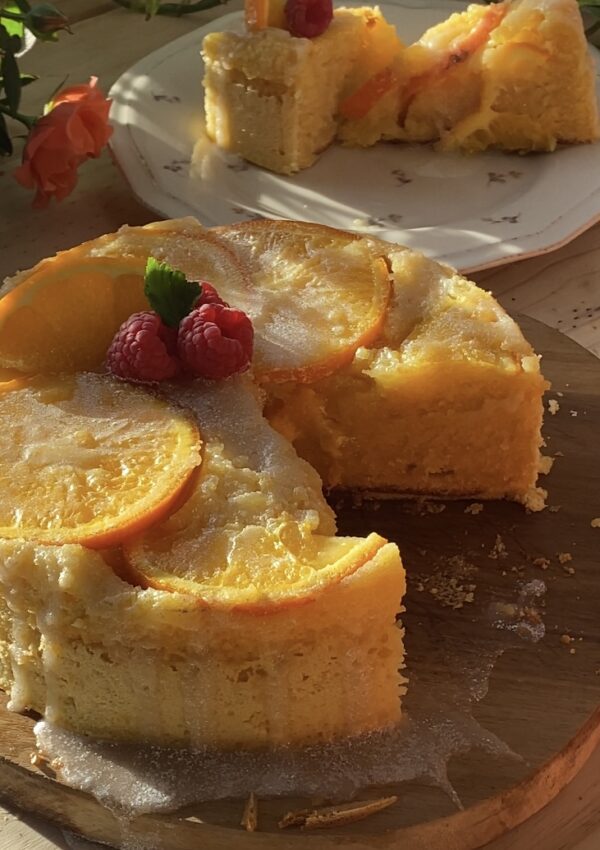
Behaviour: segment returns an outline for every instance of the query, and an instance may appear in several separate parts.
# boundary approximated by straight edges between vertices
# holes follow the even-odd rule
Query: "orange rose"
[[[37,208],[45,207],[53,196],[59,201],[71,193],[77,182],[77,169],[88,158],[98,156],[112,133],[112,129],[108,124],[108,115],[110,103],[96,86],[97,78],[91,77],[89,84],[66,88],[55,97],[50,105],[50,111],[37,121],[31,131],[24,149],[22,164],[15,172],[16,179],[24,187],[37,190],[33,206]]]

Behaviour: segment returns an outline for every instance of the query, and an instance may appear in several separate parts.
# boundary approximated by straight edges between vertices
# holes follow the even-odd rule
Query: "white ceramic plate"
[[[199,52],[203,36],[210,31],[241,28],[241,12],[223,16],[147,56],[119,78],[112,89],[113,151],[133,190],[142,202],[166,218],[192,214],[206,225],[224,224],[262,217],[302,219],[360,231],[410,245],[463,270],[486,267],[551,250],[568,241],[600,218],[600,144],[576,146],[547,154],[523,156],[492,152],[471,156],[435,153],[430,146],[382,145],[366,150],[329,147],[315,166],[290,178],[273,174],[217,149],[204,135],[201,84],[203,70]],[[451,2],[405,2],[381,7],[387,19],[396,25],[405,42],[416,38],[428,27],[467,4]],[[591,48],[600,70],[600,53]]]

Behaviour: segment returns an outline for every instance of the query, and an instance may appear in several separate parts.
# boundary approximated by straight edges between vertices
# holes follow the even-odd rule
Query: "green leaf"
[[[167,2],[161,4],[157,12],[158,15],[165,15],[178,17],[195,12],[207,10],[214,7],[225,4],[228,0],[198,0],[198,2],[182,3],[175,3]]]
[[[24,24],[22,20],[20,21],[8,18],[2,14],[2,10],[0,10],[0,19],[3,25],[10,35],[16,36],[22,38],[24,34]],[[6,11],[15,14],[19,14],[19,11],[15,4],[10,3],[3,7]]]
[[[147,262],[145,277],[144,292],[152,308],[168,326],[176,327],[183,318],[190,312],[202,291],[200,284],[188,282],[182,272],[173,269],[167,264],[150,257]]]
[[[28,0],[14,0],[14,5],[18,10],[24,14],[26,14],[31,8]]]
[[[157,13],[160,6],[160,0],[145,0],[145,11],[147,19],[153,17]]]
[[[5,19],[2,19],[0,26],[0,49],[5,52],[9,52],[14,55],[20,51],[22,44],[19,36],[9,33],[5,25]]]
[[[21,83],[21,87],[25,87],[38,80],[40,78],[34,74],[27,74],[21,73],[20,78]]]
[[[13,151],[13,146],[7,129],[4,115],[0,113],[0,153],[3,155],[11,155]]]
[[[7,51],[3,53],[0,63],[0,72],[3,78],[4,88],[9,108],[14,112],[18,112],[21,94],[21,83],[20,74],[17,62],[12,52]]]

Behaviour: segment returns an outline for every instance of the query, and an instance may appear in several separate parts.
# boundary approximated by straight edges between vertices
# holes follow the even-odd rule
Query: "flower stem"
[[[29,116],[22,113],[12,111],[7,106],[0,104],[0,113],[4,114],[18,121],[24,125],[30,130],[34,125],[37,120],[35,116]]]
[[[157,11],[157,15],[167,15],[180,16],[198,11],[202,11],[216,6],[225,4],[228,0],[198,0],[198,2],[190,3],[165,3],[160,6]]]
[[[0,8],[0,18],[4,18],[15,21],[19,22],[23,22],[24,18],[22,14],[12,12],[4,8]]]
[[[212,8],[216,6],[225,4],[228,0],[196,0],[196,2],[186,3],[177,3],[169,2],[161,4],[156,11],[155,15],[162,15],[181,16],[187,14]],[[135,9],[137,4],[132,4],[131,0],[113,0],[118,5],[127,9]]]
[[[595,34],[599,29],[600,31],[600,19],[586,29],[585,33],[587,38],[590,39],[591,36]]]

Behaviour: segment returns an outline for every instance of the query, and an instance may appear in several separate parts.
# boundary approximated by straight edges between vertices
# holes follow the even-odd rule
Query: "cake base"
[[[409,676],[428,682],[443,708],[446,704],[435,686],[448,652],[459,662],[467,693],[479,690],[481,699],[470,707],[479,728],[493,733],[523,759],[492,756],[476,751],[451,758],[447,775],[465,808],[460,812],[441,788],[415,781],[359,793],[361,798],[399,793],[399,803],[365,821],[333,830],[312,832],[280,831],[276,822],[287,811],[305,806],[306,800],[283,798],[259,800],[259,832],[249,837],[239,826],[243,802],[238,799],[198,804],[177,814],[145,815],[125,824],[90,796],[68,787],[31,765],[34,720],[0,709],[0,795],[12,804],[45,817],[87,837],[113,845],[132,846],[135,838],[146,848],[180,850],[201,844],[213,850],[251,846],[256,850],[314,847],[385,848],[474,850],[508,832],[544,807],[573,779],[600,743],[600,622],[597,615],[600,581],[597,558],[600,530],[590,524],[600,513],[600,459],[596,448],[600,420],[600,361],[570,340],[537,322],[521,319],[523,331],[543,356],[544,372],[554,385],[547,397],[557,399],[560,409],[546,418],[547,455],[560,454],[544,484],[549,491],[548,510],[529,515],[517,505],[502,503],[444,502],[370,502],[341,505],[338,514],[342,532],[362,534],[373,526],[400,542],[410,578],[405,622]],[[520,589],[545,583],[544,596],[518,604]]]

